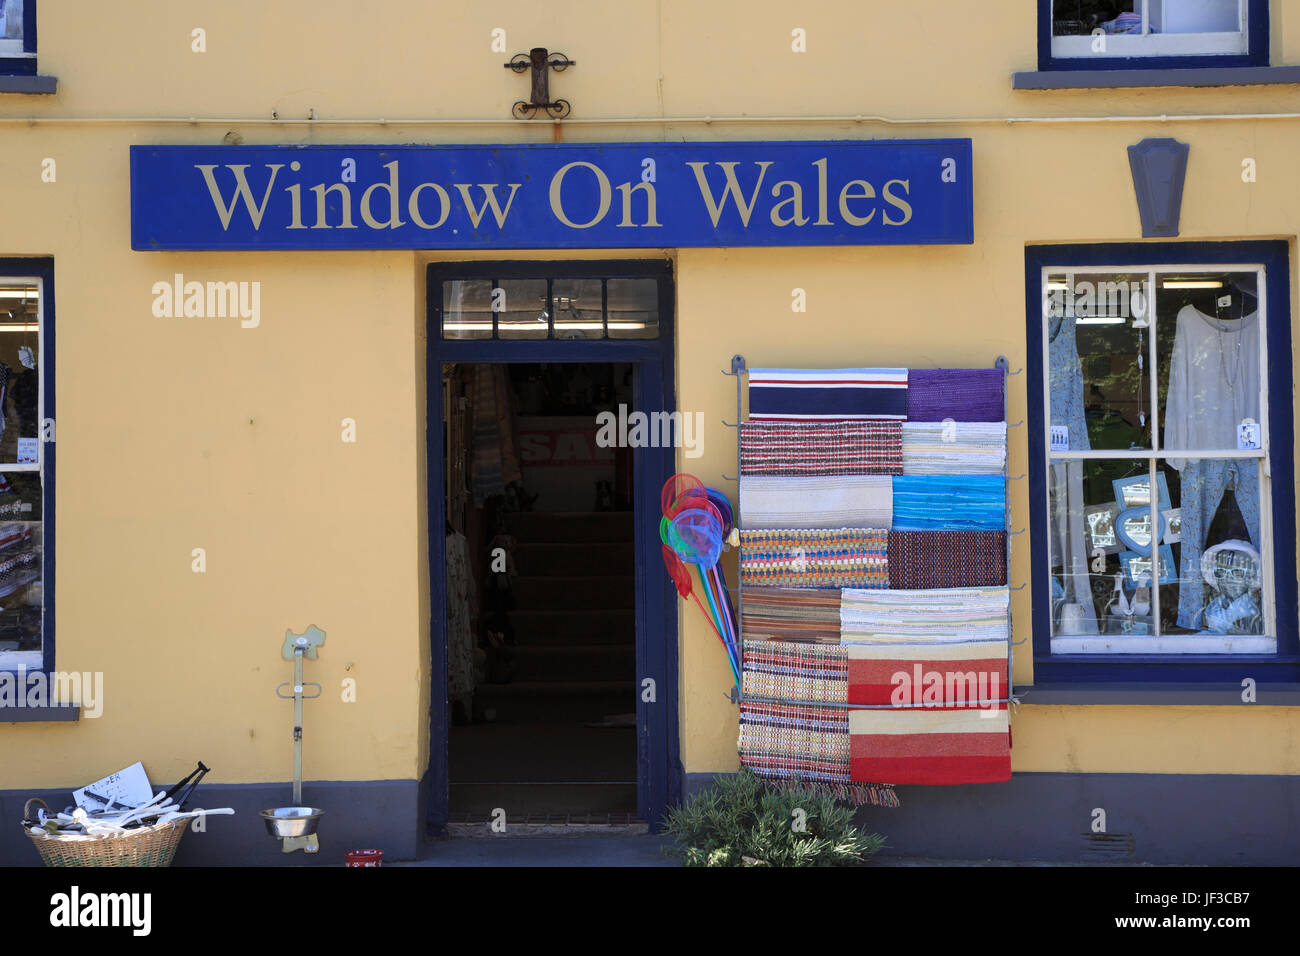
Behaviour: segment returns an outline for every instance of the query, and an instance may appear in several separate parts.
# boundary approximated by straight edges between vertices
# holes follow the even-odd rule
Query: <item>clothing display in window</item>
[[[476,365],[473,372],[473,421],[471,479],[475,505],[480,507],[489,496],[504,495],[507,484],[520,481],[522,475],[515,449],[517,445],[513,437],[514,417],[510,408],[510,391],[504,367],[497,365]]]
[[[1058,607],[1072,634],[1095,635],[1099,629],[1091,590],[1089,560],[1091,550],[1085,526],[1085,508],[1083,488],[1083,463],[1079,461],[1053,462],[1049,471],[1049,494],[1056,500],[1050,512],[1057,519],[1049,525],[1049,544],[1053,568],[1060,568],[1060,586],[1063,591]],[[1063,428],[1064,445],[1070,450],[1090,450],[1090,442],[1085,411],[1083,376],[1074,319],[1054,317],[1049,320],[1049,357],[1050,423],[1054,431]]]
[[[1221,504],[1226,490],[1231,486],[1236,505],[1245,522],[1252,543],[1258,548],[1260,541],[1260,518],[1258,462],[1254,459],[1203,459],[1185,461],[1181,473],[1181,511],[1182,517],[1178,625],[1187,628],[1203,628],[1202,611],[1205,604],[1205,590],[1201,563],[1209,524]]]
[[[1163,422],[1165,448],[1206,451],[1237,448],[1239,427],[1244,420],[1260,421],[1260,324],[1256,311],[1237,319],[1217,319],[1188,304],[1178,312]],[[1255,546],[1260,541],[1258,463],[1254,459],[1170,459],[1168,464],[1181,472],[1181,505],[1182,525],[1178,625],[1187,628],[1202,628],[1205,593],[1200,564],[1209,526],[1229,486]]]
[[[1223,320],[1207,315],[1189,304],[1177,313],[1175,337],[1170,364],[1168,392],[1163,415],[1163,448],[1170,450],[1237,450],[1238,428],[1245,419],[1260,422],[1260,325],[1256,312],[1239,319]],[[1169,459],[1170,466],[1182,471],[1184,459]]]

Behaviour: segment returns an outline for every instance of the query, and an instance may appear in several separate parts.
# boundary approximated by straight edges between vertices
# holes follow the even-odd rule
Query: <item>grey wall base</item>
[[[887,837],[886,855],[961,860],[983,859],[1212,865],[1300,865],[1300,776],[1201,774],[1118,774],[1018,773],[1007,783],[965,786],[899,786],[900,808],[863,807],[856,817],[862,826]],[[686,774],[687,797],[710,785],[714,774]],[[1105,810],[1106,834],[1094,834],[1091,830],[1095,808]]]
[[[267,833],[258,811],[291,803],[291,783],[201,785],[191,806],[211,808],[233,807],[237,814],[207,818],[205,832],[188,832],[181,840],[174,866],[268,866],[343,865],[347,850],[367,848],[384,849],[385,860],[415,859],[418,846],[419,788],[417,780],[388,780],[380,781],[304,781],[305,803],[326,810],[318,825],[320,852],[311,856],[300,851],[283,854],[281,842]],[[70,789],[42,791],[0,790],[0,866],[41,865],[40,857],[18,825],[26,799],[38,795],[52,808],[61,809],[72,802]]]

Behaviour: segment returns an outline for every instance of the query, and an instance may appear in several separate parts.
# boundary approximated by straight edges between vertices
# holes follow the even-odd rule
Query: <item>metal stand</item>
[[[287,629],[281,650],[282,659],[294,661],[294,679],[292,685],[284,683],[277,686],[276,695],[283,699],[292,699],[294,704],[293,747],[293,806],[298,809],[302,804],[302,731],[303,717],[302,704],[304,699],[313,699],[321,696],[322,690],[320,683],[303,681],[303,659],[317,660],[317,647],[324,643],[326,634],[312,624],[302,635],[296,635]],[[282,836],[284,853],[288,853],[300,849],[307,853],[315,853],[319,851],[318,838],[313,825],[309,834]],[[316,688],[314,694],[303,694],[306,687]],[[285,693],[284,689],[291,687],[291,693]]]

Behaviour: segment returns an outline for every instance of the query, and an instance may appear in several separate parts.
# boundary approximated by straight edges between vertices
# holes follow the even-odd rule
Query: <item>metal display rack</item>
[[[1005,356],[999,356],[993,366],[1002,371],[1003,419],[1007,429],[1002,468],[1004,496],[1004,524],[1006,555],[1006,579],[1003,585],[1008,591],[1007,612],[1007,682],[1005,696],[995,700],[977,701],[979,705],[1019,703],[1013,692],[1014,647],[1019,643],[1014,638],[1010,594],[1025,589],[1025,583],[1011,588],[1011,555],[1013,538],[1023,534],[1026,529],[1011,530],[1009,483],[1026,478],[1024,473],[1014,477],[1009,476],[1009,433],[1011,428],[1023,426],[1023,419],[1013,425],[1007,421],[1007,378],[1023,373],[1023,369],[1009,372],[1009,363]],[[737,635],[741,664],[741,680],[739,685],[730,689],[726,696],[736,704],[746,700],[763,703],[787,703],[834,708],[861,709],[895,709],[893,704],[858,704],[762,697],[744,695],[744,619],[743,614],[744,586],[737,561]],[[736,378],[737,410],[735,423],[723,421],[725,426],[737,429],[736,476],[722,475],[725,480],[739,484],[741,472],[741,455],[739,428],[743,419],[744,375],[749,371],[744,356],[736,353],[731,360],[731,369],[722,373]],[[734,510],[734,527],[742,527],[742,517],[738,492]]]

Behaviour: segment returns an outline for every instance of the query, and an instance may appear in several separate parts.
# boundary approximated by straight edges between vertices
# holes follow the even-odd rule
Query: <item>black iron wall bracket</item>
[[[577,62],[558,52],[551,54],[546,48],[533,48],[526,54],[517,54],[503,66],[517,73],[523,73],[531,69],[531,98],[530,102],[518,101],[512,106],[512,115],[518,119],[531,119],[545,115],[555,120],[568,116],[571,110],[571,104],[562,98],[551,102],[549,91],[549,79],[548,68],[560,73]]]

